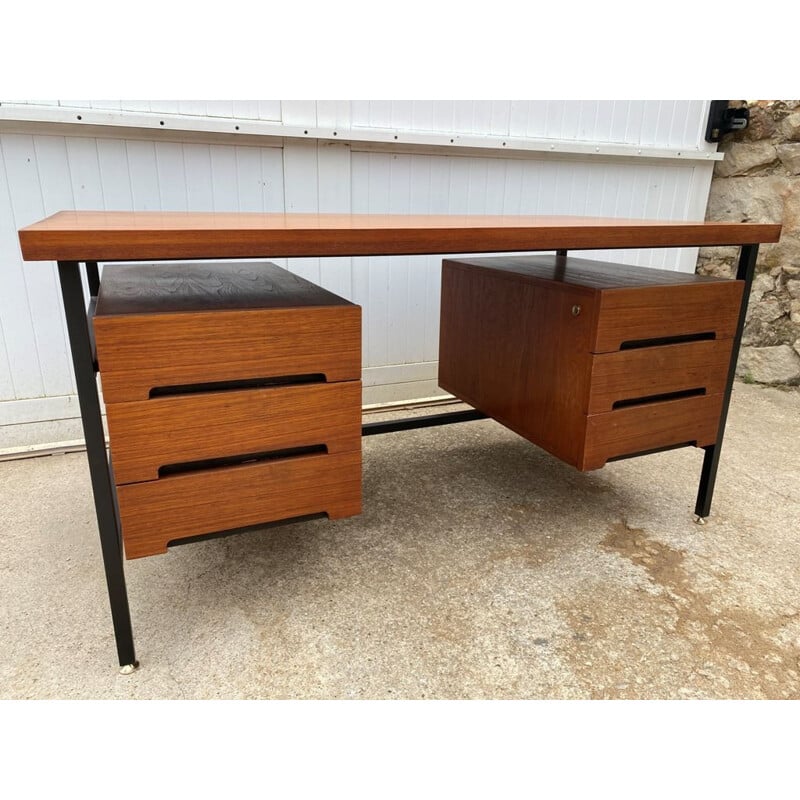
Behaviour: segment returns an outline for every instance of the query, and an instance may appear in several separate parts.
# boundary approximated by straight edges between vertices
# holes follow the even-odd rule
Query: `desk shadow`
[[[449,593],[449,614],[477,590],[473,582],[512,565],[535,570],[570,558],[601,541],[608,529],[627,515],[645,512],[650,486],[632,470],[615,464],[591,473],[581,473],[514,434],[491,422],[475,424],[485,430],[446,430],[405,432],[365,440],[363,514],[334,522],[324,518],[253,528],[240,535],[212,539],[172,548],[168,555],[130,562],[127,570],[139,641],[153,653],[165,651],[172,660],[215,647],[230,651],[229,632],[235,631],[245,649],[255,649],[257,659],[267,652],[293,653],[300,648],[329,646],[358,660],[358,636],[390,637],[401,624],[398,615],[404,613],[423,630],[435,629],[427,611],[406,598]],[[162,628],[161,617],[169,622],[169,633]]]

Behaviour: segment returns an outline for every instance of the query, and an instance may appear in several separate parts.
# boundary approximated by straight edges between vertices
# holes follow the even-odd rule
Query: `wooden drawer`
[[[173,475],[154,481],[119,486],[117,490],[122,531],[126,557],[130,559],[166,552],[168,543],[184,538],[313,514],[325,513],[333,519],[359,514],[361,510],[361,452],[357,451],[337,454],[307,455]]]
[[[361,512],[361,308],[270,263],[171,264],[167,265],[106,265],[93,321],[98,362],[106,404],[113,470],[126,557],[133,558],[165,552],[170,541],[313,514],[341,517]]]
[[[106,265],[93,324],[104,396],[106,403],[145,400],[157,388],[297,376],[315,376],[328,381],[360,380],[361,364],[361,308],[272,264],[180,264],[167,267],[148,265]]]
[[[442,387],[563,460],[583,470],[599,468],[608,459],[691,442],[701,447],[715,442],[742,294],[742,282],[556,256],[503,257],[443,261],[439,380]]]
[[[590,348],[595,353],[614,352],[629,343],[640,343],[644,341],[714,334],[716,339],[732,338],[736,328],[741,301],[743,282],[732,280],[714,280],[706,278],[687,283],[681,282],[673,285],[621,287],[610,288],[600,291],[596,334]],[[680,278],[698,278],[684,273],[665,273]],[[661,270],[644,270],[664,274]]]
[[[618,409],[608,413],[591,415],[586,418],[585,444],[582,457],[576,466],[583,471],[600,468],[610,459],[620,456],[636,454],[677,445],[689,444],[701,447],[707,446],[716,442],[722,403],[722,394],[706,396],[690,397]]]
[[[133,402],[107,404],[107,416],[116,483],[121,484],[158,479],[160,468],[210,459],[324,444],[329,453],[361,450],[361,381],[349,381],[178,395]]]
[[[591,374],[586,413],[593,414],[612,411],[615,406],[645,402],[654,396],[693,392],[704,394],[718,394],[724,391],[731,356],[732,338],[633,349],[593,355],[591,359]]]

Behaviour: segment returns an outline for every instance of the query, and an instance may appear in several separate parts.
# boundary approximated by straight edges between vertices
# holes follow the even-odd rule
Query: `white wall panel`
[[[351,124],[351,101],[318,101],[316,104],[316,119],[317,125],[324,127],[346,129],[350,128]]]
[[[2,150],[6,190],[0,194],[0,252],[2,289],[0,293],[0,313],[5,331],[6,347],[14,379],[14,397],[37,397],[46,395],[40,362],[39,334],[34,323],[33,313],[39,318],[37,294],[46,294],[46,287],[42,285],[42,270],[23,268],[17,238],[17,229],[32,222],[42,210],[37,168],[32,136],[11,135],[2,139]],[[47,265],[36,265],[47,270]]]
[[[300,140],[286,143],[283,152],[284,186],[284,205],[286,212],[318,212],[319,195],[318,184],[317,143],[312,140],[306,141]],[[320,260],[316,258],[292,259],[292,270],[308,280],[319,283],[320,279]]]
[[[320,143],[317,149],[317,185],[318,193],[317,208],[320,213],[348,213],[351,209],[351,149],[348,145],[332,143]],[[327,289],[345,297],[352,298],[354,288],[352,259],[348,257],[326,258],[320,272],[320,284]]]
[[[42,378],[45,385],[45,395],[49,397],[73,395],[76,391],[74,376],[68,356],[68,339],[56,269],[55,265],[42,263],[35,272],[45,283],[37,290],[32,287],[35,305],[29,311],[36,327],[45,331],[40,350],[42,362]],[[55,137],[34,137],[34,146],[44,215],[49,215],[74,204],[74,193],[72,183],[72,174],[68,161],[66,141]]]
[[[157,142],[154,147],[155,159],[155,172],[159,195],[159,207],[179,211],[188,211],[188,193],[182,144],[169,142]]]
[[[183,152],[186,181],[188,207],[196,211],[214,211],[214,195],[212,179],[211,152],[208,144],[183,144]]]
[[[121,100],[121,110],[149,113],[152,110],[151,105],[157,103],[157,101],[152,101],[140,100],[126,100],[123,105]],[[60,101],[60,105],[63,107],[72,107],[74,101]]]
[[[205,101],[198,101],[178,101],[177,105],[179,114],[194,116],[205,116],[206,112],[206,105]]]
[[[316,125],[317,115],[317,103],[314,101],[300,100],[302,101],[281,101],[281,119],[285,124],[294,125],[308,125],[312,126]]]
[[[231,116],[236,118],[249,119],[259,119],[259,110],[258,101],[252,100],[239,100],[232,103],[232,111]]]
[[[12,372],[5,341],[5,334],[2,321],[0,318],[0,405],[5,401],[10,401],[15,399],[15,392]]]
[[[277,121],[282,119],[281,110],[281,102],[273,100],[257,100],[258,114],[258,118],[262,120]]]
[[[235,174],[236,164],[235,151],[233,147],[225,145],[211,145],[210,150],[212,185],[214,200],[214,211],[230,210],[239,211],[238,187]]]
[[[97,153],[101,185],[105,207],[109,209],[124,210],[133,210],[133,199],[131,175],[126,142],[122,140],[100,139],[97,143]],[[43,140],[48,139],[59,141],[59,137],[39,137]]]
[[[141,141],[127,141],[126,146],[128,165],[130,172],[131,187],[133,202],[133,210],[159,210],[161,206],[155,146],[155,142]]]
[[[62,419],[70,432],[78,409],[54,264],[21,264],[17,229],[60,209],[302,211],[374,213],[563,213],[649,218],[703,218],[713,163],[574,157],[553,159],[545,152],[518,159],[494,150],[483,156],[374,151],[355,142],[325,142],[312,139],[267,140],[270,146],[152,140],[51,135],[44,124],[41,134],[0,133],[0,427],[0,448],[37,443],[16,435],[29,423],[40,422],[50,442],[54,425],[43,421]],[[473,101],[91,101],[73,107],[153,113],[282,120],[285,124],[346,130],[349,126],[586,141],[701,148],[707,105],[698,101]],[[291,259],[278,262],[362,306],[366,402],[434,395],[438,344],[440,255],[390,258]],[[695,249],[585,254],[668,268],[693,269]]]
[[[238,203],[238,210],[244,212],[254,212],[262,210],[264,206],[265,194],[260,151],[256,148],[248,147],[238,147],[234,149],[235,167],[235,181]]]
[[[233,109],[233,101],[208,101],[206,104],[206,115],[212,117],[232,118],[234,116]]]

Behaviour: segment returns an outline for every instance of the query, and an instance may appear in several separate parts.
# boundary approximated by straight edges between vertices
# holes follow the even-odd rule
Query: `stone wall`
[[[750,123],[746,130],[725,137],[719,148],[726,158],[715,166],[707,212],[707,220],[747,222],[776,222],[784,225],[779,243],[761,245],[736,374],[747,381],[769,384],[800,384],[800,101],[749,101]],[[738,248],[701,248],[696,271],[701,274],[731,276],[734,272]]]

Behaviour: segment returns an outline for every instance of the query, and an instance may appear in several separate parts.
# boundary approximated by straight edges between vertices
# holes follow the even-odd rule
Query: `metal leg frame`
[[[97,371],[87,318],[86,301],[82,287],[79,262],[58,262],[59,275],[77,387],[105,571],[120,669],[123,674],[129,674],[137,668],[123,563],[122,541],[115,494],[106,447],[96,380]],[[705,450],[695,510],[696,519],[700,524],[709,515],[724,432],[758,250],[758,245],[741,246],[736,278],[744,281],[743,296],[733,347],[716,443]],[[487,416],[475,409],[428,416],[364,424],[361,431],[364,436],[481,419]],[[96,262],[86,262],[91,307],[99,289],[99,270]],[[564,257],[568,252],[560,249],[556,255]]]
[[[96,512],[119,663],[123,674],[133,672],[138,665],[135,656],[132,628],[123,565],[122,543],[113,484],[106,449],[86,307],[78,262],[58,262],[58,269],[74,368]],[[95,295],[99,284],[97,278],[97,264],[87,265],[90,291]]]
[[[729,369],[723,401],[717,438],[715,444],[704,448],[705,452],[695,509],[696,521],[703,525],[710,512],[722,444],[740,347],[758,252],[758,244],[752,245],[743,245],[740,250],[736,279],[744,281],[743,294],[737,326],[733,344]]]

